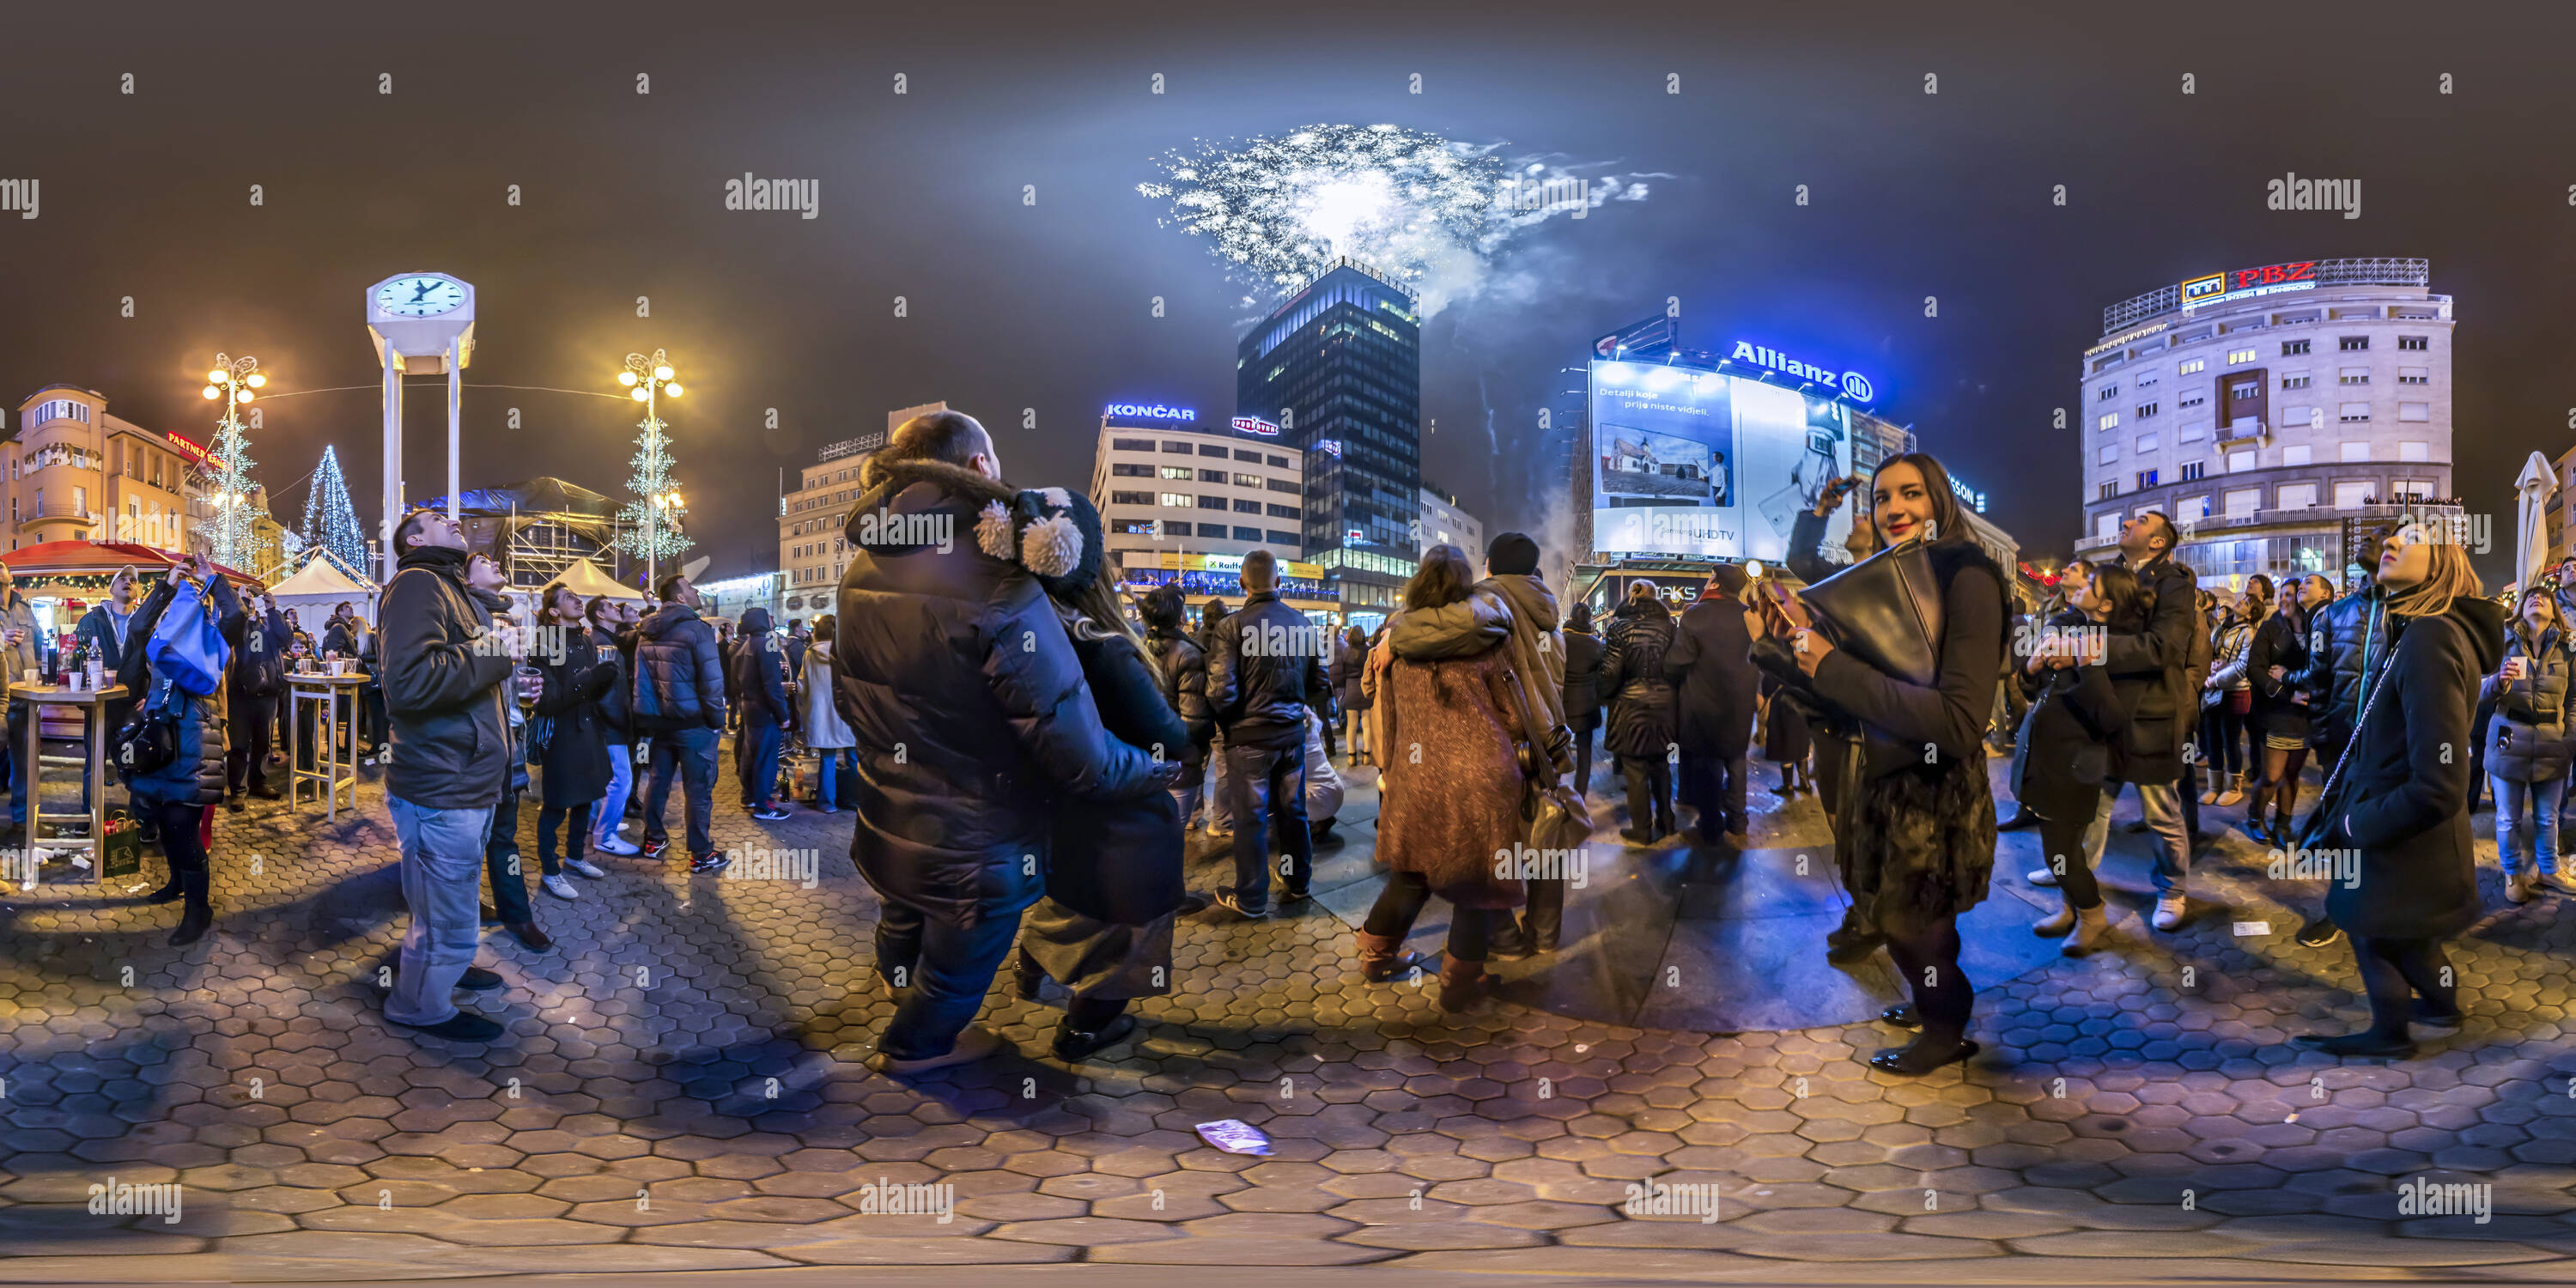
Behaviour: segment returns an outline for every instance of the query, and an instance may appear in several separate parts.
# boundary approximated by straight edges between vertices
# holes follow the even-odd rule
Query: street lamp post
[[[629,388],[633,399],[646,405],[646,451],[640,463],[639,486],[647,492],[642,506],[645,525],[641,540],[648,560],[648,589],[658,582],[658,554],[663,538],[663,516],[668,512],[674,525],[684,508],[678,488],[667,486],[665,458],[662,448],[662,424],[657,416],[659,396],[681,397],[684,391],[664,351],[658,348],[648,357],[640,353],[629,353],[617,378],[620,384]]]
[[[240,545],[247,536],[249,492],[247,446],[241,427],[238,408],[253,401],[255,391],[267,383],[255,357],[246,356],[236,359],[219,352],[202,396],[210,400],[222,399],[225,408],[215,452],[220,471],[215,504],[217,512],[214,554],[219,563],[237,566],[241,554]]]

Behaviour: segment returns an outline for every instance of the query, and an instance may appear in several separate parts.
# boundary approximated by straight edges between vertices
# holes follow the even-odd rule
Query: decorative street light
[[[685,539],[677,536],[678,518],[685,508],[680,493],[669,476],[671,462],[663,425],[658,416],[658,399],[663,396],[678,398],[685,393],[664,351],[658,348],[649,356],[630,352],[616,378],[647,410],[630,488],[644,498],[634,509],[643,522],[639,542],[648,560],[648,589],[658,583],[658,557],[667,545],[675,551],[685,548]],[[668,514],[672,535],[665,534],[664,519]]]
[[[255,392],[268,382],[255,357],[247,356],[236,359],[219,352],[202,395],[209,400],[222,400],[224,411],[213,453],[216,516],[212,556],[220,563],[237,566],[247,554],[251,536],[249,460],[238,408],[253,401]]]

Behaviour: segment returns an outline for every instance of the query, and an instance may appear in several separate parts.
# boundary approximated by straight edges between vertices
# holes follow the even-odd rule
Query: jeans
[[[1225,784],[1234,825],[1235,889],[1246,909],[1265,909],[1268,901],[1270,825],[1276,824],[1284,850],[1282,876],[1285,889],[1302,894],[1308,889],[1312,864],[1312,839],[1306,816],[1304,751],[1301,744],[1274,749],[1228,745],[1225,750],[1227,769]]]
[[[477,877],[493,810],[489,807],[465,809],[433,809],[388,797],[400,844],[402,888],[412,919],[401,946],[399,972],[385,1007],[386,1018],[402,1024],[435,1025],[458,1013],[450,994],[475,955],[480,931],[477,904]]]
[[[650,773],[645,803],[645,842],[667,842],[665,815],[672,775],[676,771],[682,782],[688,855],[693,859],[713,852],[711,833],[712,785],[717,769],[719,733],[712,728],[697,726],[653,734]]]
[[[2535,871],[2544,875],[2556,873],[2560,810],[2570,780],[2564,776],[2544,782],[2518,782],[2496,775],[2491,781],[2497,808],[2494,816],[2500,865],[2507,875],[2522,871],[2525,858],[2536,858]],[[2526,814],[2526,800],[2531,808]]]
[[[784,738],[784,726],[762,715],[746,715],[738,740],[741,747],[742,800],[746,807],[756,809],[771,805],[774,799]]]
[[[2159,841],[2153,875],[2160,897],[2178,897],[2184,893],[2191,862],[2191,846],[2187,835],[2176,783],[2136,784],[2145,820]]]
[[[500,800],[490,811],[490,820],[484,847],[487,873],[492,892],[492,906],[502,924],[532,923],[533,917],[524,870],[523,856],[516,838],[521,793],[506,790]]]
[[[896,1059],[920,1059],[947,1053],[981,1006],[999,967],[1014,945],[1021,918],[1019,913],[996,916],[983,912],[972,926],[928,919],[917,909],[887,900],[883,906],[874,936],[880,974],[894,988],[911,987],[878,1041],[879,1052]]]
[[[611,741],[608,747],[611,775],[607,791],[593,809],[593,848],[598,848],[600,842],[614,836],[622,821],[625,808],[633,787],[632,746],[627,741]]]
[[[854,747],[815,749],[818,760],[817,771],[817,805],[829,809],[838,807],[836,792],[839,766],[847,765],[855,777],[857,769]]]
[[[1672,829],[1674,820],[1673,787],[1670,766],[1663,755],[1639,757],[1621,755],[1616,758],[1625,780],[1632,829],[1640,833]]]

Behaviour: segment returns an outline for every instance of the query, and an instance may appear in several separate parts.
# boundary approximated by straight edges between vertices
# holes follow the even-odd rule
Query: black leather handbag
[[[1925,544],[1916,538],[1893,546],[1807,587],[1797,595],[1831,642],[1888,676],[1925,688],[1935,683],[1939,672],[1942,623],[1941,589]]]

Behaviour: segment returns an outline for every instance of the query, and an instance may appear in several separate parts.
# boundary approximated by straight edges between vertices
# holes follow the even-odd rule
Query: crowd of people
[[[1777,763],[1781,796],[1818,795],[1849,910],[1819,949],[1841,964],[1886,952],[1911,996],[1881,1018],[1913,1037],[1870,1061],[1915,1076],[1976,1054],[1957,918],[1988,897],[1999,831],[2031,826],[2062,907],[2033,927],[2075,956],[2103,948],[2112,919],[2099,868],[2119,794],[2133,787],[2152,843],[2155,929],[2186,925],[2205,812],[2237,808],[2252,840],[2327,866],[2299,938],[2320,946],[2349,933],[2373,1016],[2366,1030],[2299,1039],[2338,1055],[2405,1056],[2415,1029],[2456,1027],[2460,1005],[2443,944],[2479,915],[2470,812],[2488,777],[2511,899],[2576,887],[2555,853],[2568,772],[2569,635],[2556,594],[2527,595],[2509,629],[2456,546],[2399,530],[2358,586],[2311,576],[2216,594],[2174,557],[2175,525],[2150,511],[2124,525],[2115,557],[2073,563],[2038,597],[1973,541],[1940,463],[1911,453],[1830,485],[1796,519],[1786,580],[1720,564],[1678,614],[1652,581],[1630,581],[1597,627],[1590,604],[1561,613],[1533,538],[1504,532],[1482,554],[1432,547],[1376,630],[1323,628],[1281,599],[1279,560],[1263,549],[1242,558],[1239,605],[1208,601],[1193,625],[1178,584],[1130,594],[1106,563],[1099,514],[1080,493],[1006,483],[995,439],[974,418],[944,410],[909,421],[863,467],[836,613],[779,632],[761,608],[721,622],[686,576],[661,577],[647,609],[549,584],[524,611],[457,524],[431,509],[404,516],[374,629],[345,605],[313,642],[275,604],[185,560],[136,604],[128,578],[82,623],[132,695],[119,725],[165,729],[166,751],[122,776],[167,854],[184,944],[211,924],[206,847],[214,806],[275,794],[264,777],[285,671],[302,654],[352,658],[373,678],[353,735],[381,747],[410,920],[383,1009],[390,1023],[454,1041],[493,1041],[502,1027],[454,998],[504,981],[472,963],[485,924],[548,950],[529,890],[576,901],[602,854],[669,856],[671,783],[682,791],[678,862],[697,875],[724,869],[711,820],[720,745],[731,732],[742,806],[756,822],[853,809],[852,862],[879,897],[876,975],[897,1004],[873,1063],[908,1075],[984,1058],[1002,1042],[973,1021],[1006,959],[1020,997],[1062,999],[1054,1053],[1079,1061],[1135,1035],[1134,1001],[1171,991],[1180,916],[1260,920],[1305,904],[1345,789],[1335,761],[1378,771],[1377,858],[1388,878],[1355,935],[1365,981],[1436,975],[1442,1008],[1470,1009],[1495,988],[1490,962],[1557,952],[1570,876],[1598,816],[1628,845],[1751,848],[1750,757]],[[1859,564],[1825,562],[1825,528],[1855,488],[1864,502]],[[1182,876],[1191,838],[1231,859],[1229,879],[1193,894]],[[1448,908],[1445,952],[1407,952],[1411,930],[1435,897]],[[1855,611],[1852,594],[1911,584],[1913,614]],[[162,646],[166,618],[208,633],[211,665]],[[17,598],[0,570],[0,647],[22,647]],[[518,852],[520,799],[536,792],[537,873]],[[2000,823],[1985,738],[2011,758]],[[1618,772],[1594,798],[1596,759]]]

